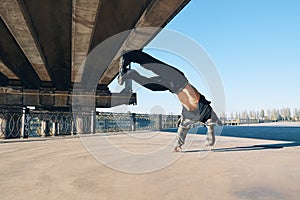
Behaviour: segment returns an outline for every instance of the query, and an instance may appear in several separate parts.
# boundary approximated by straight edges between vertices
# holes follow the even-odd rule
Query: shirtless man
[[[168,90],[176,95],[183,106],[174,149],[175,152],[181,152],[187,133],[193,123],[199,122],[206,123],[207,129],[206,146],[212,146],[215,144],[214,125],[223,125],[213,110],[210,105],[210,101],[206,100],[204,96],[197,91],[188,81],[182,72],[175,68],[139,50],[135,50],[123,54],[120,60],[120,68],[118,78],[118,83],[123,86],[125,79],[131,79],[148,89],[155,91],[164,91]],[[137,63],[146,69],[154,72],[157,76],[149,78],[141,75],[136,71],[127,67],[132,62]]]

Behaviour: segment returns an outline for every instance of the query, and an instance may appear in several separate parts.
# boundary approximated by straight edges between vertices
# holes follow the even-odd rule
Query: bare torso
[[[200,100],[200,93],[192,86],[188,83],[184,89],[180,92],[177,95],[181,103],[188,111],[192,111],[196,109],[197,109],[199,100]]]

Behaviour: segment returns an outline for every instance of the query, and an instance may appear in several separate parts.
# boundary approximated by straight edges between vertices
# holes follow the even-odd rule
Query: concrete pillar
[[[52,122],[52,137],[56,136],[56,130],[57,132],[56,126],[56,122]]]
[[[22,118],[22,122],[21,135],[22,140],[23,139],[25,134],[25,126],[26,114],[26,110],[27,109],[23,108]]]
[[[57,123],[57,129],[58,133],[57,131],[58,135],[64,135],[65,133],[66,127],[65,129],[65,124],[63,123],[65,123],[63,119],[60,119]]]
[[[0,139],[4,139],[5,137],[6,123],[6,119],[4,118],[2,117],[4,116],[0,116]]]
[[[95,109],[94,111],[90,111],[80,112],[79,113],[74,115],[74,123],[75,131],[72,132],[76,133],[75,132],[78,134],[86,134],[95,133],[96,125],[96,114]]]
[[[131,115],[131,131],[136,131],[136,115],[137,114],[133,113]]]
[[[76,133],[78,134],[82,134],[83,132],[83,121],[82,117],[77,117],[77,115],[75,119]]]
[[[91,133],[94,134],[95,134],[96,128],[96,112],[95,111],[91,111]]]
[[[160,113],[158,116],[158,130],[161,131],[162,129],[162,125],[163,127],[162,122],[162,116]]]
[[[52,122],[52,137],[54,137],[60,134],[60,127],[59,122],[55,121],[56,122]]]
[[[46,121],[45,123],[44,119],[42,122],[41,120],[41,137],[45,137]]]
[[[75,135],[76,133],[74,125],[75,126],[74,124],[74,120],[72,120],[70,121],[71,127],[71,135]]]
[[[21,134],[21,138],[27,138],[29,137],[30,125],[29,110],[29,108],[23,108],[22,119],[21,130],[22,128]]]
[[[48,120],[43,120],[41,123],[41,137],[51,136],[50,135],[50,121]]]
[[[48,120],[46,120],[45,134],[45,136],[50,136],[50,121]]]
[[[55,122],[55,128],[56,130],[55,135],[59,135],[61,133],[60,129],[61,127],[59,122]]]

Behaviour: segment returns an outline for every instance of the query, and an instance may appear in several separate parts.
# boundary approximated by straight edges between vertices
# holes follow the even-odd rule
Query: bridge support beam
[[[128,105],[132,104],[136,104],[136,94],[131,92],[130,86],[130,82],[128,87],[129,89],[120,93],[112,93],[107,90],[97,89],[96,94],[89,92],[89,93],[77,91],[71,93],[67,92],[59,91],[55,91],[55,89],[45,88],[40,90],[24,89],[20,87],[16,87],[12,88],[8,87],[0,87],[0,109],[3,108],[3,109],[12,108],[17,106],[19,107],[34,106],[40,108],[49,109],[53,110],[61,108],[69,109],[73,106],[80,107],[91,107],[108,108],[114,106],[125,104]]]

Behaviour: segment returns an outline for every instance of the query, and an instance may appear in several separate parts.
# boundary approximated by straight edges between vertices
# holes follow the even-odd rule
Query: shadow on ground
[[[291,142],[289,143],[268,144],[263,144],[247,146],[242,146],[226,148],[220,148],[212,149],[212,152],[233,152],[250,151],[262,150],[273,149],[279,149],[287,147],[293,147],[300,146],[300,143],[298,142]],[[203,152],[206,150],[202,150],[198,149],[200,150],[188,150],[182,152],[184,153]]]
[[[214,152],[222,152],[245,151],[261,150],[272,149],[278,149],[287,147],[291,147],[300,146],[300,127],[285,127],[261,126],[263,127],[257,126],[224,126],[221,133],[221,136],[242,138],[257,139],[277,141],[280,143],[276,144],[263,144],[247,146],[242,146],[226,148],[219,148],[211,150]],[[206,134],[206,127],[198,127],[200,128],[192,129],[188,134],[199,134],[203,135]],[[204,150],[188,150],[183,153],[196,152],[201,152]],[[169,129],[165,131],[173,132],[177,132],[177,129]],[[287,143],[283,143],[284,140]]]

